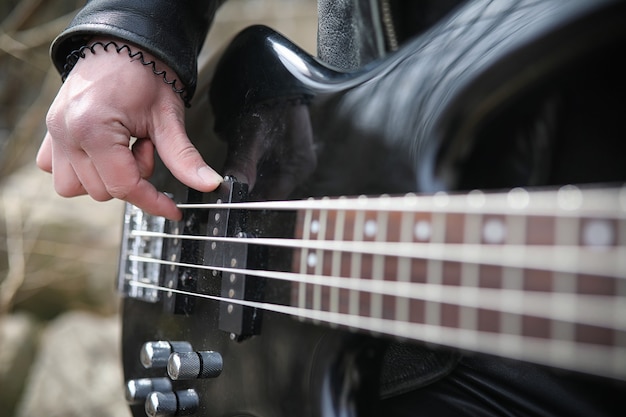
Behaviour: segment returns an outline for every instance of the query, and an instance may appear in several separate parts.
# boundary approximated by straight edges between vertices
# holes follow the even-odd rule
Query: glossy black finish
[[[124,308],[125,326],[124,349],[125,379],[152,376],[165,376],[165,370],[146,370],[139,364],[138,355],[141,341],[153,338],[183,338],[192,342],[194,349],[219,351],[225,363],[222,373],[217,378],[189,381],[173,381],[174,390],[193,388],[198,392],[201,404],[198,415],[217,416],[250,415],[264,416],[299,415],[303,416],[326,415],[341,415],[351,408],[360,415],[375,415],[376,386],[367,386],[377,380],[375,363],[379,362],[380,342],[376,340],[299,322],[289,317],[268,313],[264,314],[264,326],[262,335],[240,342],[231,341],[228,334],[217,329],[217,302],[203,301],[198,303],[193,315],[188,316],[163,314],[159,306],[125,299]],[[143,404],[131,407],[135,416],[143,416]]]
[[[610,181],[625,174],[624,169],[607,171],[597,164],[603,174],[597,175],[589,168],[581,175],[567,170],[570,162],[567,158],[590,144],[573,141],[565,126],[577,123],[572,112],[591,116],[585,124],[599,126],[608,145],[623,149],[617,115],[623,91],[623,65],[619,59],[625,40],[624,1],[475,1],[469,1],[427,32],[404,45],[398,52],[349,74],[327,68],[276,33],[265,27],[253,27],[241,33],[216,70],[212,92],[212,101],[221,138],[243,137],[243,144],[231,144],[237,159],[260,161],[263,156],[239,150],[240,146],[250,150],[250,126],[237,126],[247,114],[288,99],[307,103],[308,123],[299,122],[298,134],[312,137],[307,140],[298,137],[300,149],[308,141],[316,150],[307,160],[315,160],[315,172],[302,194],[318,195],[413,191],[431,192],[445,189],[502,188],[514,185],[543,185],[567,182],[572,175],[577,182]],[[276,134],[268,127],[260,141]],[[238,163],[228,160],[225,170]],[[588,109],[581,103],[595,101]],[[259,137],[259,127],[255,120],[254,130]]]
[[[249,200],[302,198],[311,196],[371,194],[447,190],[626,180],[625,147],[623,123],[625,88],[622,58],[626,36],[626,2],[610,1],[554,0],[507,2],[472,0],[392,55],[351,74],[327,68],[266,27],[252,27],[237,37],[216,69],[211,92],[218,138],[207,131],[208,113],[200,113],[190,131],[212,165],[250,185]],[[379,375],[387,340],[331,329],[266,311],[256,335],[237,342],[219,328],[219,303],[197,299],[192,312],[174,315],[161,306],[128,299],[124,301],[124,366],[126,379],[163,376],[165,370],[144,370],[138,359],[140,346],[147,340],[188,340],[195,350],[220,351],[224,362],[222,374],[213,380],[173,381],[174,389],[194,388],[200,397],[199,416],[364,416],[377,414]],[[246,233],[256,236],[290,236],[293,232],[293,213],[261,213],[246,220]],[[269,269],[290,270],[291,252],[273,249],[255,259]],[[288,304],[290,285],[268,280],[260,297],[268,302]],[[184,190],[160,171],[154,181],[184,201]],[[220,294],[220,285],[205,275],[198,277],[198,291],[208,294]],[[133,406],[134,416],[144,416],[143,407]],[[524,403],[521,393],[511,403]]]

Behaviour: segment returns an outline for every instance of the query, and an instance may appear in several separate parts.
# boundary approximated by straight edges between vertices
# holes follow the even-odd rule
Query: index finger
[[[110,149],[103,150],[94,149],[86,150],[91,157],[93,165],[100,176],[108,192],[112,197],[124,200],[140,208],[153,215],[163,216],[172,220],[178,220],[182,217],[182,213],[168,196],[156,189],[154,185],[142,177],[137,161],[129,147],[116,142]]]
[[[153,142],[161,159],[166,166],[176,178],[186,185],[202,192],[209,192],[217,188],[224,179],[210,167],[206,163],[198,151],[187,136],[183,122],[174,115],[170,115],[164,114],[159,124],[155,129],[152,135]]]

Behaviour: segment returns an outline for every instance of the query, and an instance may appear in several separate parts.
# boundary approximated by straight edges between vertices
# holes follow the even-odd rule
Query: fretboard
[[[580,190],[572,186],[556,191],[529,192],[519,189],[500,194],[488,194],[476,191],[465,195],[416,196],[318,200],[298,212],[296,238],[302,241],[302,249],[295,250],[293,270],[304,277],[304,281],[293,286],[292,305],[313,314],[313,319],[341,326],[499,355],[626,379],[626,188]]]

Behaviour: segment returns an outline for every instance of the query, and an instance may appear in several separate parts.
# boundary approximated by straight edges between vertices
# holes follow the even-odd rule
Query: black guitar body
[[[290,317],[274,313],[264,313],[262,335],[242,342],[231,341],[228,333],[218,330],[217,321],[218,313],[217,302],[199,302],[190,316],[165,314],[159,304],[151,305],[135,301],[125,301],[124,306],[124,317],[136,317],[136,323],[125,323],[124,349],[125,353],[124,366],[127,379],[166,376],[163,368],[149,371],[143,368],[139,360],[140,350],[144,342],[152,340],[188,340],[195,349],[219,351],[223,355],[224,369],[218,378],[175,382],[173,387],[177,390],[192,388],[199,393],[202,403],[197,415],[240,416],[319,415],[368,415],[373,412],[378,394],[378,366],[382,343],[375,339],[300,322]],[[134,416],[145,416],[144,403],[131,406]]]
[[[626,180],[626,138],[623,119],[626,88],[622,58],[626,43],[625,1],[564,1],[560,0],[501,2],[474,0],[464,4],[424,34],[406,44],[388,57],[353,73],[343,73],[323,66],[278,34],[265,27],[253,27],[240,34],[223,54],[211,83],[212,114],[201,101],[190,111],[190,133],[210,164],[249,186],[243,192],[247,201],[303,199],[307,197],[506,188]],[[187,341],[195,351],[219,351],[224,363],[219,377],[172,381],[174,392],[193,388],[199,397],[197,416],[364,416],[381,414],[380,397],[424,386],[450,372],[459,358],[446,350],[432,352],[421,348],[405,358],[427,357],[428,364],[408,366],[414,382],[394,385],[386,380],[387,348],[395,343],[387,338],[358,333],[251,307],[244,307],[239,331],[230,331],[219,321],[225,307],[221,301],[188,296],[187,292],[224,297],[223,276],[205,271],[186,276],[177,271],[179,293],[162,293],[159,302],[148,302],[128,297],[123,300],[123,355],[125,379],[168,377],[165,367],[145,368],[139,360],[143,344],[153,341]],[[255,212],[240,220],[228,236],[240,233],[259,238],[292,236],[295,228],[293,213]],[[263,250],[250,245],[243,257],[248,266],[276,271],[292,271],[293,253],[287,249]],[[247,289],[247,300],[288,306],[292,295],[290,282],[265,280]],[[181,202],[208,202],[212,197],[189,192],[160,169],[153,181]],[[211,215],[188,210],[181,225],[204,235],[211,233]],[[202,243],[182,247],[181,259],[207,264],[207,248]],[[524,399],[508,398],[509,408],[525,410]],[[134,416],[145,416],[143,401],[130,406]]]

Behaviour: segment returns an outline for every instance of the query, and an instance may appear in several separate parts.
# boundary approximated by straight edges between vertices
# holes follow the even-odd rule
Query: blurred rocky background
[[[123,380],[120,362],[120,318],[118,314],[118,300],[114,290],[121,225],[121,202],[96,203],[88,198],[63,199],[54,193],[50,176],[37,170],[33,161],[39,144],[45,133],[45,114],[60,85],[60,78],[51,66],[48,54],[49,43],[68,23],[83,1],[69,0],[3,0],[0,4],[0,417],[61,416],[128,416],[123,394]],[[275,28],[309,51],[314,51],[316,32],[316,0],[230,0],[220,10],[201,59],[206,60],[230,37],[249,24],[262,23]]]

